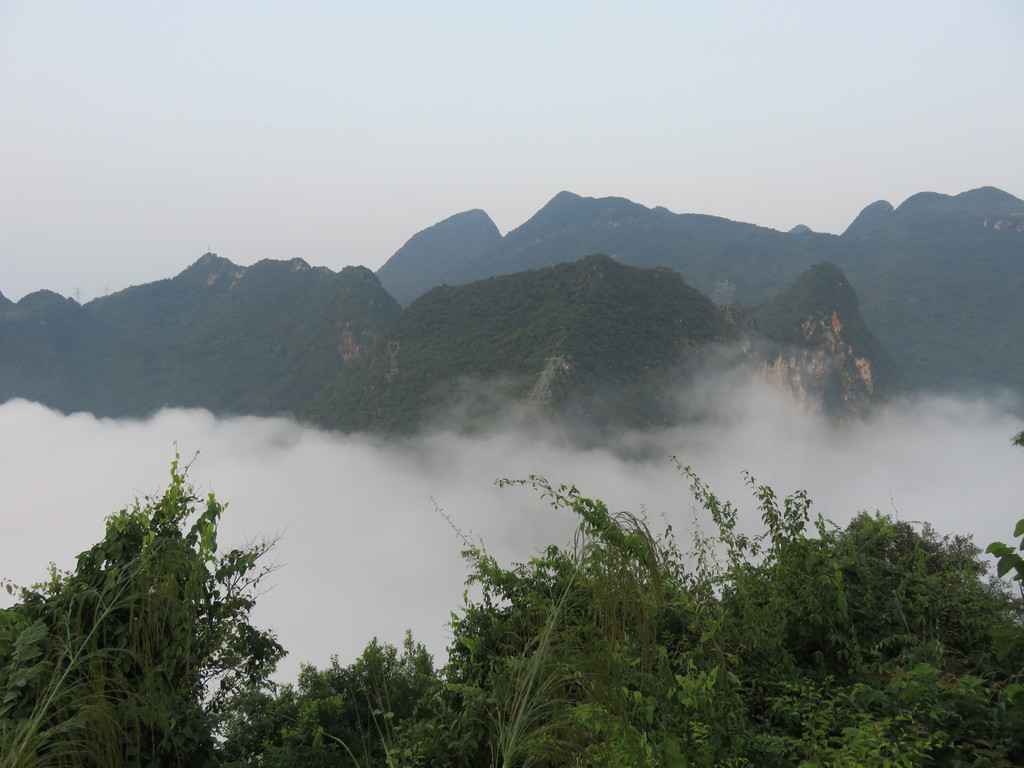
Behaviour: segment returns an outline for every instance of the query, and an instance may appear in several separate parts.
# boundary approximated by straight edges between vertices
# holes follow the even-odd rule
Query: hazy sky
[[[741,524],[750,534],[759,531],[759,516],[741,472],[747,470],[782,496],[806,488],[817,511],[843,526],[859,510],[889,512],[906,521],[930,521],[941,534],[972,534],[982,547],[995,540],[1011,541],[1015,522],[1024,516],[1024,451],[1010,445],[1011,436],[1024,427],[1007,403],[928,398],[893,406],[873,420],[837,429],[765,383],[736,376],[702,382],[690,396],[704,402],[710,418],[704,425],[622,437],[618,447],[644,448],[650,460],[624,460],[608,449],[575,451],[539,434],[505,431],[472,439],[443,433],[389,444],[363,437],[325,433],[282,419],[240,418],[221,421],[202,411],[166,411],[147,421],[99,420],[86,414],[64,416],[20,400],[0,405],[0,489],[4,512],[0,551],[0,576],[25,584],[44,578],[47,561],[71,569],[75,555],[102,538],[104,516],[166,486],[175,444],[186,458],[199,449],[190,477],[202,493],[212,490],[229,505],[222,526],[221,546],[281,533],[272,590],[259,599],[257,624],[274,628],[291,654],[281,669],[281,679],[294,679],[301,661],[325,665],[334,653],[349,664],[373,636],[398,645],[407,627],[441,659],[449,638],[445,623],[460,604],[467,570],[460,556],[462,545],[435,506],[441,506],[459,528],[480,538],[503,565],[527,559],[545,544],[568,544],[576,521],[525,488],[496,489],[494,479],[542,474],[555,483],[575,483],[584,494],[606,500],[612,510],[646,511],[656,532],[671,522],[684,550],[696,519],[687,484],[668,457],[675,454],[740,509]],[[12,601],[0,590],[0,607]]]
[[[42,287],[86,298],[174,275],[210,249],[239,264],[298,256],[336,270],[353,263],[377,268],[414,233],[464,209],[484,208],[503,232],[519,225],[562,189],[588,196],[616,195],[679,212],[710,213],[781,229],[802,223],[820,231],[841,232],[864,206],[882,197],[896,204],[920,190],[955,193],[987,184],[1024,196],[1024,4],[1018,0],[802,2],[516,2],[93,2],[0,0],[0,292],[13,300]]]

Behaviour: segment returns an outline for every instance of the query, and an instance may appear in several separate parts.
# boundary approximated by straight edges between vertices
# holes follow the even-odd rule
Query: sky
[[[1024,5],[1018,0],[919,0],[851,3],[728,1],[713,3],[571,0],[506,4],[471,2],[180,2],[166,3],[0,0],[0,292],[14,301],[42,287],[84,301],[106,293],[173,276],[210,250],[240,265],[295,257],[336,270],[355,263],[376,269],[417,232],[461,211],[482,207],[503,233],[520,225],[562,189],[586,196],[618,196],[681,213],[707,213],[785,230],[799,224],[839,234],[864,206],[883,198],[895,204],[922,190],[954,194],[987,184],[1024,197]]]
[[[737,508],[742,531],[760,533],[759,516],[743,472],[774,488],[780,498],[805,489],[813,501],[811,511],[844,526],[859,511],[888,513],[908,522],[930,522],[941,535],[971,535],[982,548],[995,540],[1011,542],[1015,522],[1024,516],[1024,452],[1009,441],[1024,425],[1009,401],[924,396],[892,405],[866,421],[836,427],[763,380],[736,372],[727,377],[706,376],[687,394],[710,414],[703,424],[645,434],[624,434],[607,446],[586,450],[567,446],[552,435],[506,428],[472,438],[443,431],[394,442],[321,431],[280,418],[216,418],[201,410],[167,410],[147,420],[99,420],[88,414],[62,415],[19,399],[0,406],[0,497],[3,501],[3,534],[0,538],[0,576],[23,586],[45,579],[49,561],[64,570],[74,568],[74,556],[102,539],[104,517],[166,487],[175,450],[191,465],[189,477],[202,496],[211,491],[227,505],[220,531],[221,549],[279,535],[272,559],[277,565],[257,603],[254,624],[274,630],[289,653],[276,678],[294,681],[302,662],[324,667],[335,653],[343,665],[353,662],[373,636],[400,647],[407,628],[442,663],[451,637],[446,623],[462,603],[468,569],[460,554],[464,546],[452,526],[484,546],[505,567],[524,561],[548,544],[568,545],[577,522],[525,487],[497,488],[494,480],[542,475],[554,484],[575,484],[585,496],[604,500],[612,511],[643,512],[657,534],[670,524],[684,552],[697,526],[709,533],[710,518],[693,500],[672,455]],[[13,601],[0,589],[0,608]]]

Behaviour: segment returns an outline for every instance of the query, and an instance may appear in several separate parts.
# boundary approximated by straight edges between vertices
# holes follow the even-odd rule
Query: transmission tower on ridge
[[[387,377],[389,378],[398,372],[397,356],[399,349],[399,341],[389,341],[387,344],[387,350],[390,360],[390,365]]]

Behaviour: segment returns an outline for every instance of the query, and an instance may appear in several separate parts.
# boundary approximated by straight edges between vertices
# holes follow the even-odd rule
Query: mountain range
[[[459,213],[412,237],[377,273],[386,289],[404,305],[435,285],[467,283],[485,277],[551,265],[599,252],[636,266],[667,266],[680,273],[687,282],[719,303],[738,301],[750,308],[771,300],[814,264],[827,261],[839,267],[858,289],[864,320],[899,363],[911,385],[927,389],[985,387],[1024,388],[1024,357],[1019,350],[1018,334],[1024,320],[1024,201],[997,189],[985,187],[953,196],[927,192],[914,195],[897,207],[883,200],[867,205],[842,235],[816,233],[803,226],[784,232],[707,215],[675,214],[661,207],[651,209],[622,198],[587,198],[563,191],[527,221],[503,237],[482,210]]]
[[[291,414],[332,429],[405,433],[455,413],[469,427],[507,415],[561,423],[577,435],[624,427],[648,428],[700,417],[678,392],[711,362],[751,365],[789,385],[798,395],[844,419],[905,388],[1022,387],[1024,365],[1015,340],[1024,317],[1019,298],[1024,287],[1024,202],[999,190],[985,188],[955,196],[922,193],[895,207],[882,201],[866,207],[841,236],[818,234],[800,226],[787,233],[723,219],[651,209],[620,198],[593,199],[562,192],[523,225],[503,236],[483,211],[460,213],[412,237],[376,274],[360,266],[333,272],[296,258],[241,267],[208,253],[174,278],[134,287],[82,304],[42,290],[13,303],[0,296],[0,401],[21,396],[67,412],[85,410],[104,416],[143,416],[165,406],[202,407],[222,414]]]

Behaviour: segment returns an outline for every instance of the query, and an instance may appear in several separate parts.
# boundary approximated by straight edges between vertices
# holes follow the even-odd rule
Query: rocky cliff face
[[[770,378],[786,385],[806,407],[826,408],[843,416],[865,413],[877,402],[871,360],[855,352],[853,346],[842,336],[843,325],[834,309],[830,316],[808,316],[800,326],[807,345],[791,345],[784,349],[776,349],[763,364],[763,372]]]
[[[760,348],[765,374],[789,386],[801,400],[809,405],[817,404],[841,417],[863,413],[879,401],[902,388],[902,376],[889,356],[867,328],[859,312],[856,295],[841,271],[833,265],[824,263],[814,267],[802,276],[793,287],[774,300],[754,311],[755,321],[763,342]]]

